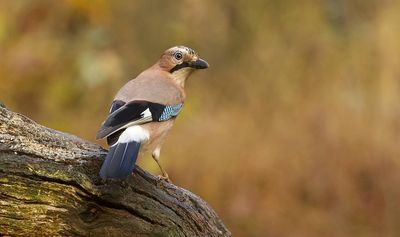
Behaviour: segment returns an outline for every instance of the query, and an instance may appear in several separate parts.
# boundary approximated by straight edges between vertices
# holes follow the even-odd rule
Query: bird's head
[[[159,67],[163,70],[171,74],[173,79],[174,79],[180,84],[184,87],[185,80],[189,77],[191,73],[197,69],[204,69],[209,67],[208,63],[204,60],[200,58],[194,50],[184,46],[176,46],[166,50],[162,55],[158,63]]]

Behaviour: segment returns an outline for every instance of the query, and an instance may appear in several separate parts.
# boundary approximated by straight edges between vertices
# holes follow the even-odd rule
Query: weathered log
[[[159,179],[137,167],[130,178],[124,181],[104,181],[99,178],[98,173],[106,152],[102,147],[74,136],[44,127],[24,116],[0,107],[0,236],[142,236],[231,236],[217,215],[203,200],[188,191]]]

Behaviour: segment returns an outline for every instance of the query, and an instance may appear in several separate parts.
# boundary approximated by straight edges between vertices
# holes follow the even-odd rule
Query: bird
[[[152,157],[157,164],[163,175],[159,178],[169,181],[169,176],[160,164],[160,151],[168,131],[172,128],[176,118],[182,110],[186,96],[184,88],[187,79],[195,70],[208,68],[209,64],[203,59],[191,48],[184,46],[175,46],[166,50],[155,64],[142,72],[135,78],[127,82],[116,94],[110,108],[108,116],[101,126],[96,135],[96,139],[107,138],[107,144],[110,146],[106,157],[101,167],[99,174],[102,179],[115,179],[124,180],[133,172],[137,158],[141,154],[151,152]]]

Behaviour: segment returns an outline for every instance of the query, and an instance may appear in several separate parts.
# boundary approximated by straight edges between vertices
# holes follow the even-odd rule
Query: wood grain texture
[[[102,181],[97,174],[107,152],[103,148],[74,136],[44,127],[24,116],[0,107],[0,235],[19,236],[231,236],[217,215],[203,200],[188,191],[159,179],[137,167],[132,176],[125,181]]]

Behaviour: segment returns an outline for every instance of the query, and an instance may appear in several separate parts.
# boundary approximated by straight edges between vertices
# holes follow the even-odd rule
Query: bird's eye
[[[183,56],[181,52],[176,52],[174,55],[175,59],[180,60],[181,60]]]

